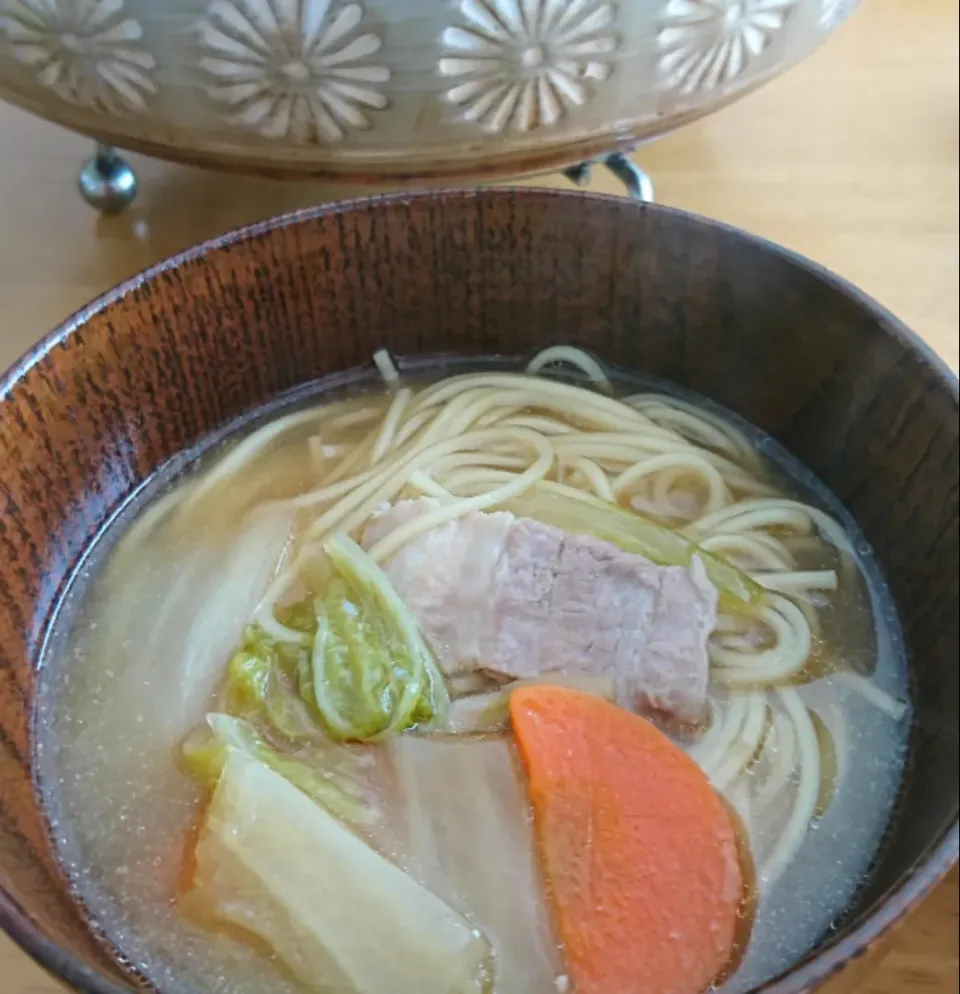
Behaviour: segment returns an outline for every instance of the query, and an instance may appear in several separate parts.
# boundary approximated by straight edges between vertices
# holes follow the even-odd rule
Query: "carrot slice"
[[[515,690],[510,699],[510,715],[526,770],[538,843],[559,932],[577,994],[702,994],[733,960],[740,935],[746,889],[736,828],[726,807],[696,763],[649,722],[599,698],[556,686],[538,686]]]

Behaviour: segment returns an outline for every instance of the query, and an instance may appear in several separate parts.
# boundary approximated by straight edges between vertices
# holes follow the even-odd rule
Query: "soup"
[[[892,814],[909,726],[905,668],[895,614],[868,547],[837,501],[770,439],[704,400],[618,374],[577,349],[549,348],[523,368],[505,361],[419,364],[401,375],[390,356],[251,417],[171,466],[104,532],[67,597],[42,669],[36,771],[59,854],[78,900],[116,957],[163,992],[414,994],[644,994],[743,991],[789,967],[830,930],[864,879]]]

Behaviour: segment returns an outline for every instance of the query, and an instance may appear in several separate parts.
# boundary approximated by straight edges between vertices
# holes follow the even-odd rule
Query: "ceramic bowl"
[[[0,98],[113,146],[217,168],[287,175],[316,175],[393,185],[430,179],[460,179],[552,169],[629,147],[708,113],[757,87],[813,51],[860,0],[223,0],[0,0]]]
[[[866,882],[837,928],[801,963],[763,988],[764,994],[806,993],[863,953],[948,871],[958,851],[958,382],[920,341],[882,308],[833,275],[760,239],[680,212],[619,199],[543,191],[496,189],[373,199],[305,211],[249,227],[172,258],[113,290],[68,320],[0,381],[0,924],[48,969],[84,993],[115,994],[132,989],[71,903],[37,803],[32,772],[34,696],[42,647],[66,584],[97,532],[140,484],[178,453],[239,415],[320,376],[365,363],[383,345],[400,357],[434,353],[522,353],[550,343],[578,343],[622,367],[665,378],[719,402],[774,436],[817,474],[849,508],[871,543],[897,602],[909,656],[916,720],[897,814]]]

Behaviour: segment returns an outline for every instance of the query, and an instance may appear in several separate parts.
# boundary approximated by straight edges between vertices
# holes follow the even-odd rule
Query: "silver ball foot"
[[[106,215],[113,215],[121,212],[131,204],[137,194],[137,177],[132,167],[109,146],[98,144],[94,155],[83,164],[78,175],[78,188],[83,199],[93,208]]]
[[[654,202],[654,190],[652,181],[647,173],[638,166],[625,153],[615,153],[596,160],[622,182],[631,198],[644,202]],[[592,161],[575,165],[565,170],[564,175],[577,186],[584,186],[589,184]]]

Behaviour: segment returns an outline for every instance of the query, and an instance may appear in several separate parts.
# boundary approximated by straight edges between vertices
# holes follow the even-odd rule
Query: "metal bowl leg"
[[[631,198],[645,202],[654,202],[654,191],[652,181],[647,173],[638,166],[625,153],[615,153],[596,160],[622,182]],[[564,171],[564,175],[577,186],[584,186],[589,182],[592,162],[574,165]]]
[[[132,167],[109,146],[98,143],[94,155],[83,164],[78,175],[78,187],[81,195],[87,203],[100,212],[109,215],[120,213],[131,204],[137,194],[137,177]]]

